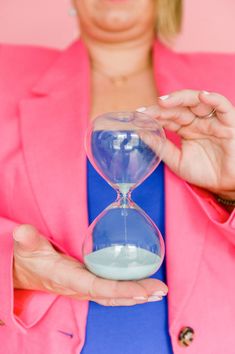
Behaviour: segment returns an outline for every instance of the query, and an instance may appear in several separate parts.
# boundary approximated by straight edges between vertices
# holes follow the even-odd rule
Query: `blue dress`
[[[167,306],[167,300],[165,297],[162,301],[148,303],[131,307],[108,307],[102,306],[93,302],[90,302],[88,315],[86,340],[81,354],[118,354],[122,353],[129,354],[173,354],[168,329]],[[165,232],[164,227],[164,171],[162,162],[149,178],[143,182],[132,194],[132,198],[140,207],[144,209],[147,213],[157,225],[164,237]],[[103,180],[88,161],[88,198],[89,222],[91,223],[100,212],[116,199],[116,192]],[[151,277],[160,279],[166,281],[165,261],[160,269]]]

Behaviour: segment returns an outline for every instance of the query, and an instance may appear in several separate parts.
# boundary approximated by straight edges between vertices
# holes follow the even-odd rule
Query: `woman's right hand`
[[[61,295],[73,297],[78,300],[90,300],[106,306],[129,306],[142,303],[161,300],[163,296],[167,294],[167,286],[159,280],[153,279],[146,279],[135,281],[121,281],[107,280],[96,276],[92,273],[88,271],[84,265],[73,258],[58,252],[46,238],[39,234],[38,230],[30,225],[21,225],[15,229],[13,236],[15,241],[14,254],[14,288],[21,289],[39,290]]]

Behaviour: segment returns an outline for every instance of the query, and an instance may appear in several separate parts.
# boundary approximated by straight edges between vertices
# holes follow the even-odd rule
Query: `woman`
[[[176,0],[89,0],[79,0],[74,3],[79,19],[82,40],[76,42],[64,52],[39,48],[2,46],[0,51],[1,93],[0,115],[1,131],[0,213],[1,217],[0,258],[0,335],[2,348],[9,354],[22,353],[113,353],[183,353],[186,345],[189,353],[232,354],[234,350],[235,287],[232,275],[235,270],[235,218],[233,209],[235,196],[235,109],[231,102],[235,102],[234,89],[235,68],[233,55],[181,55],[173,53],[156,40],[156,16],[158,35],[168,37],[178,30],[180,19],[180,2]],[[106,111],[133,110],[138,108],[157,119],[169,133],[163,160],[167,166],[164,171],[165,190],[167,270],[169,291],[168,308],[165,296],[168,290],[164,282],[166,278],[164,265],[153,278],[130,282],[117,282],[98,278],[86,270],[82,263],[82,245],[89,221],[103,208],[111,197],[110,192],[89,165],[86,172],[86,158],[83,145],[85,131],[89,120]],[[140,201],[164,232],[163,168],[159,167],[141,191]],[[167,310],[169,314],[169,336],[167,326]]]

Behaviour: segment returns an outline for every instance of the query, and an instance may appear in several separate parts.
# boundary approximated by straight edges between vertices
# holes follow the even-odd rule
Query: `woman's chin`
[[[83,33],[86,33],[94,37],[110,41],[118,41],[120,40],[125,41],[129,39],[134,38],[149,30],[155,20],[154,11],[153,7],[146,5],[148,1],[140,0],[90,0],[91,3],[82,2],[79,4],[89,4],[83,7],[81,6],[80,12],[78,6],[78,13],[80,16],[80,26],[83,26]],[[85,8],[87,11],[87,16],[85,16]],[[144,11],[145,16],[142,15]]]
[[[136,21],[137,19],[129,12],[124,12],[120,13],[115,11],[116,12],[111,12],[105,16],[102,13],[102,16],[96,18],[95,22],[97,27],[98,27],[102,30],[106,31],[117,32],[121,31],[122,32],[128,30],[132,28],[136,25]]]
[[[108,5],[108,4],[112,5],[110,4],[115,4],[115,6],[121,5],[125,5],[134,1],[135,0],[99,0],[99,1],[104,3]]]

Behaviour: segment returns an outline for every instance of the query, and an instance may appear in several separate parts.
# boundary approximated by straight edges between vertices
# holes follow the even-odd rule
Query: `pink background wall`
[[[68,11],[70,7],[70,0],[0,0],[0,42],[21,43],[37,44],[63,48],[75,38],[77,31],[75,19],[68,16]],[[235,23],[234,19],[235,9],[235,0],[184,0],[185,10],[182,36],[180,35],[175,45],[177,50],[202,50],[235,52],[235,42],[234,38],[235,32]]]

